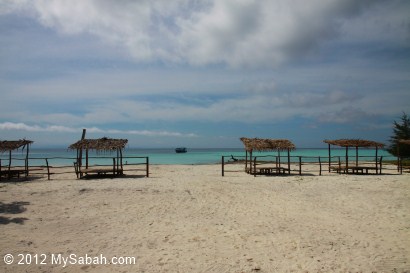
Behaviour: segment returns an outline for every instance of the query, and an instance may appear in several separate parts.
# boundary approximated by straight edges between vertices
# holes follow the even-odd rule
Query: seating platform
[[[254,168],[251,172],[255,175],[271,175],[288,174],[290,171],[290,169],[282,167],[257,167],[256,170]]]
[[[9,169],[7,168],[1,169],[0,174],[0,179],[3,178],[9,179],[14,178],[20,178],[21,175],[23,175],[27,176],[30,171],[34,171],[43,170],[43,168],[32,168],[28,169],[28,172],[25,168],[13,167]]]
[[[380,169],[375,167],[365,166],[351,166],[345,167],[347,166],[343,166],[339,167],[331,167],[331,171],[332,169],[338,173],[350,174],[348,173],[355,174],[369,174],[369,170],[377,172],[375,173],[377,174],[380,170]]]
[[[112,176],[121,175],[123,174],[123,170],[122,168],[118,168],[114,165],[115,166],[91,166],[87,168],[83,168],[83,167],[79,168],[76,162],[74,162],[74,166],[77,177],[78,178],[84,178],[88,176],[93,174],[99,176]]]

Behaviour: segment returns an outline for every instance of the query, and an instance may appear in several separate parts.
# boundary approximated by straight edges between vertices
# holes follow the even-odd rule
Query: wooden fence
[[[228,172],[245,172],[254,175],[287,175],[291,174],[298,175],[302,175],[305,173],[317,173],[321,175],[325,172],[332,172],[348,174],[382,174],[382,170],[388,170],[390,174],[396,172],[402,173],[403,167],[401,161],[394,157],[380,156],[376,157],[366,156],[360,156],[356,159],[348,162],[343,162],[344,157],[340,156],[327,157],[319,156],[314,157],[310,156],[289,156],[290,160],[288,163],[288,156],[268,155],[256,156],[246,160],[245,156],[241,157],[235,156],[241,160],[232,160],[232,156],[222,156],[221,161],[221,173],[223,177]],[[241,164],[245,167],[241,170],[230,168],[232,164],[236,165]]]
[[[4,179],[9,180],[13,178],[26,178],[30,176],[47,176],[48,180],[51,180],[52,175],[63,174],[70,174],[77,175],[77,178],[85,177],[87,173],[91,173],[100,174],[104,172],[92,171],[93,170],[108,170],[104,173],[107,173],[110,169],[114,176],[133,172],[142,172],[144,176],[149,177],[149,157],[134,157],[128,156],[122,158],[126,163],[120,166],[115,157],[88,157],[91,161],[94,159],[98,161],[111,161],[113,164],[96,164],[88,166],[89,171],[85,170],[82,176],[78,175],[79,169],[77,169],[77,158],[69,157],[56,157],[44,158],[32,157],[28,158],[28,161],[34,161],[38,163],[34,164],[29,164],[25,162],[19,165],[18,162],[25,161],[25,159],[17,158],[12,158],[13,162],[17,162],[13,166],[9,165],[8,160],[0,160],[0,181]],[[57,161],[61,164],[52,164]]]

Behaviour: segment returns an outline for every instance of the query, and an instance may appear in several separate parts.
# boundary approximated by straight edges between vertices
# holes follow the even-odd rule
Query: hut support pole
[[[330,174],[331,168],[331,153],[330,144],[328,144],[328,157],[329,155],[328,170]]]
[[[356,146],[356,167],[358,167],[358,146]],[[377,163],[377,160],[376,161]]]
[[[303,157],[299,156],[299,175],[303,174],[302,173],[302,158]]]
[[[345,170],[347,175],[348,171],[348,165],[349,167],[348,160],[348,147],[346,147],[346,157],[345,155],[346,159],[345,157],[346,161],[346,170]]]
[[[116,161],[114,157],[113,159],[113,174],[115,177],[116,173]]]
[[[29,174],[28,162],[29,158],[28,160],[29,154],[29,146],[31,145],[27,144],[26,152],[25,165],[25,172],[26,178]]]
[[[245,155],[245,172],[247,172],[248,164],[248,152],[246,149],[245,153],[246,157]]]
[[[252,150],[250,150],[249,163],[250,171],[248,172],[252,173]],[[256,165],[255,168],[256,170]]]
[[[338,173],[342,172],[341,171],[341,159],[339,155],[338,158],[338,165],[339,169],[338,167]]]
[[[122,166],[122,163],[120,161],[120,149],[117,149],[116,152],[116,173],[117,175],[121,173],[122,167],[120,170],[120,166]]]
[[[78,164],[80,170],[82,166],[82,146],[79,151],[78,160]],[[85,138],[86,133],[86,129],[83,129],[81,140],[84,140]]]
[[[123,158],[122,149],[120,149],[120,160],[121,174],[123,174]]]
[[[254,171],[253,172],[255,178],[256,176],[256,162],[257,158],[255,156],[253,164],[254,166]],[[252,175],[252,172],[251,173]]]
[[[11,179],[11,171],[10,173],[11,168],[11,164],[12,156],[11,157],[12,153],[10,149],[9,154],[9,164],[8,169],[9,179]]]
[[[375,158],[376,156],[375,160],[376,166],[376,173],[377,175],[379,170],[378,163],[378,148],[376,145],[376,153]],[[380,165],[380,175],[381,173],[381,164]],[[379,162],[381,163],[381,161]]]
[[[86,152],[86,169],[88,169],[89,165],[88,161],[89,157],[89,151],[87,147]]]

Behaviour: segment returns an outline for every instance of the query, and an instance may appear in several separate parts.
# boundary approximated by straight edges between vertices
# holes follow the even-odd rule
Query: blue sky
[[[65,147],[80,138],[82,128],[87,128],[88,138],[108,137],[129,139],[129,147],[241,147],[240,137],[288,138],[298,147],[323,147],[322,139],[360,138],[386,142],[392,132],[392,122],[399,119],[403,112],[410,114],[410,1],[342,0],[160,0],[156,1],[106,0],[0,0],[0,139],[32,139],[36,147],[53,146]]]

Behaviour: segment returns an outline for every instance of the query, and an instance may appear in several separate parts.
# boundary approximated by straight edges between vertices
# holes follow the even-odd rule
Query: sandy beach
[[[0,272],[244,272],[410,272],[410,174],[359,175],[319,174],[282,176],[251,176],[243,172],[228,173],[222,178],[220,165],[150,165],[150,178],[128,175],[122,178],[109,179],[77,180],[74,174],[53,175],[50,181],[43,177],[24,182],[0,182],[0,189],[0,241],[2,261],[0,265]],[[96,258],[104,256],[109,264],[87,264],[87,257],[98,263]],[[135,257],[134,264],[122,265],[113,263],[126,262],[126,257]],[[6,265],[6,254],[13,255],[12,265]],[[243,169],[242,164],[229,168]],[[66,265],[61,259],[70,257]]]

